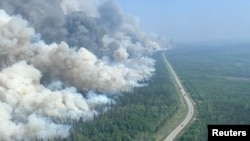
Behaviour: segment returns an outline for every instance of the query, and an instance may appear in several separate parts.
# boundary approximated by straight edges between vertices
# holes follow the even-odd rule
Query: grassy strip
[[[176,113],[170,119],[165,121],[164,125],[157,131],[155,135],[155,139],[156,141],[160,141],[164,140],[167,135],[171,133],[180,123],[185,117],[188,111],[188,109],[184,100],[183,96],[182,96],[180,91],[173,77],[171,76],[170,76],[173,84],[174,84],[177,91],[178,97],[178,109]],[[165,64],[168,72],[170,75],[170,72],[169,68],[167,64]]]

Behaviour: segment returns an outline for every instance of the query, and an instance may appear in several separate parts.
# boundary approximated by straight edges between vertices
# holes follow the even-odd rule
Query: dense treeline
[[[163,60],[161,55],[157,54],[155,57],[157,61],[155,74],[153,78],[147,82],[148,85],[144,87],[136,88],[132,92],[120,94],[122,96],[114,97],[116,104],[111,105],[108,111],[102,112],[96,117],[93,120],[85,122],[80,121],[74,121],[71,130],[70,136],[65,139],[53,139],[56,141],[123,141],[150,141],[154,140],[154,133],[164,124],[167,119],[171,118],[173,114],[177,111],[178,107],[178,102],[177,104],[178,97],[176,93],[176,90],[169,76],[167,71]]]
[[[187,88],[195,102],[198,111],[197,116],[195,121],[188,129],[178,140],[183,141],[207,141],[207,124],[250,124],[250,105],[249,103],[250,97],[249,93],[250,89],[250,58],[249,60],[250,52],[249,45],[246,46],[234,46],[228,48],[218,47],[185,48],[181,48],[170,51],[167,54],[169,60],[178,74],[181,78],[186,88]]]

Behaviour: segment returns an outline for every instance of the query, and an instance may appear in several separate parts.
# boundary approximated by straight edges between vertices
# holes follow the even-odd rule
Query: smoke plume
[[[70,119],[79,120],[80,118],[86,121],[90,120],[93,116],[98,114],[98,110],[103,109],[108,105],[115,102],[109,96],[129,91],[134,87],[144,86],[140,82],[150,79],[154,71],[154,61],[150,56],[155,50],[160,49],[160,44],[156,42],[157,38],[149,35],[140,30],[138,20],[132,16],[122,13],[116,4],[112,1],[101,2],[97,0],[90,1],[86,0],[74,0],[69,2],[68,0],[0,0],[0,8],[4,9],[0,11],[0,116],[0,140],[18,140],[50,139],[57,137],[68,137],[70,126]]]

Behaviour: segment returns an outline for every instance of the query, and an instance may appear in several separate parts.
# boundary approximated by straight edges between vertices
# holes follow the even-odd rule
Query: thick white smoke
[[[32,64],[42,72],[46,81],[59,80],[63,81],[66,86],[74,86],[79,90],[83,90],[87,91],[92,90],[110,93],[115,93],[121,91],[129,91],[133,86],[140,85],[136,82],[147,79],[152,75],[154,60],[146,57],[141,57],[136,59],[128,59],[129,55],[126,49],[128,45],[128,50],[133,47],[140,50],[137,46],[143,48],[139,45],[133,45],[130,40],[123,39],[118,41],[120,48],[114,51],[113,56],[116,62],[111,63],[105,59],[98,59],[95,55],[83,47],[78,50],[71,48],[64,42],[57,44],[56,43],[48,45],[41,41],[33,43],[29,41],[34,37],[34,30],[27,26],[27,22],[17,17],[9,18],[2,20],[6,23],[1,25],[0,30],[1,40],[0,40],[2,67],[10,65],[21,60],[26,60],[27,62]]]
[[[86,99],[79,93],[77,93],[77,89],[73,87],[66,87],[76,85],[81,89],[90,90],[117,91],[122,87],[127,90],[128,86],[119,86],[112,88],[111,83],[116,76],[109,77],[111,72],[107,72],[106,76],[102,75],[108,71],[114,71],[115,68],[106,65],[101,61],[98,65],[98,59],[90,52],[83,48],[78,51],[69,48],[66,43],[47,45],[42,42],[31,43],[30,41],[34,35],[34,29],[27,27],[27,22],[18,17],[11,17],[1,10],[0,13],[0,54],[1,62],[0,85],[0,140],[32,140],[35,138],[41,138],[46,139],[56,137],[67,137],[70,126],[60,123],[69,119],[90,119],[98,112],[94,109],[100,105],[110,104],[112,101],[104,95],[88,94]],[[41,84],[41,78],[50,74],[49,81],[54,77],[66,82],[64,84],[59,81],[52,82],[47,88]],[[109,87],[105,86],[98,86],[105,84],[104,80]],[[62,85],[65,85],[64,90]],[[123,76],[119,74],[121,78]]]
[[[0,7],[5,8],[10,14],[19,14],[14,12],[16,7],[19,7],[21,15],[15,16],[9,16],[4,10],[0,10],[0,122],[0,139],[5,141],[14,140],[18,141],[20,140],[49,139],[57,137],[64,137],[68,136],[70,127],[69,121],[82,119],[87,121],[97,114],[100,107],[106,110],[108,105],[115,102],[108,96],[126,91],[130,91],[133,87],[143,86],[140,82],[147,80],[151,77],[154,71],[154,60],[148,56],[153,53],[153,49],[160,48],[158,43],[153,40],[145,33],[140,31],[138,22],[130,16],[124,16],[120,13],[111,13],[120,10],[109,1],[101,6],[99,0],[91,1],[86,1],[74,0],[72,4],[65,0],[56,0],[50,5],[47,0],[37,1],[29,1],[35,6],[29,9],[21,0],[13,1],[1,0]],[[46,40],[40,40],[40,35]],[[104,20],[109,17],[110,22]],[[54,13],[54,8],[59,10]],[[89,5],[92,8],[86,9]],[[52,13],[45,13],[48,11]]]
[[[1,124],[0,129],[0,140],[19,140],[23,139],[27,140],[31,140],[35,138],[42,138],[46,139],[60,136],[61,137],[67,137],[70,126],[63,124],[68,119],[75,119],[77,120],[81,117],[86,120],[91,119],[96,114],[95,107],[105,104],[110,104],[112,101],[104,95],[88,94],[88,98],[83,98],[82,95],[76,92],[76,88],[72,87],[53,91],[40,84],[40,80],[42,76],[40,71],[32,66],[27,64],[25,61],[21,61],[1,71],[0,76],[0,120]]]

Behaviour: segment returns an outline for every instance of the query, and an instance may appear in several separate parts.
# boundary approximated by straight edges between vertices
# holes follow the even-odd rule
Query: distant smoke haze
[[[161,43],[158,37],[149,35],[141,31],[138,21],[134,18],[121,12],[113,1],[109,1],[101,2],[97,0],[92,1],[82,0],[73,0],[71,4],[66,0],[41,0],[37,1],[31,0],[1,0],[0,5],[0,25],[0,114],[0,140],[33,140],[36,138],[49,139],[57,137],[67,137],[69,133],[70,125],[67,121],[71,119],[79,120],[80,118],[86,121],[90,120],[95,115],[99,115],[97,110],[115,102],[109,96],[127,91],[131,91],[133,87],[137,87],[144,86],[140,82],[150,79],[153,74],[155,61],[149,56],[156,50],[161,49]]]

